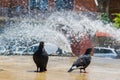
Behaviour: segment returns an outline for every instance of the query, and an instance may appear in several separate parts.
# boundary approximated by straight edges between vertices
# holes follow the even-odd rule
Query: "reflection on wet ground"
[[[69,73],[67,71],[71,66],[74,61],[75,59],[76,61],[76,57],[58,57],[54,56],[49,58],[48,68],[47,66],[48,71],[40,73],[34,72],[36,69],[36,67],[32,59],[32,56],[0,56],[0,80],[120,80],[120,63],[120,59],[113,59],[101,58],[97,58],[93,57],[92,62],[88,68],[86,69],[87,73],[80,73],[80,71],[78,70],[74,70],[73,72]]]
[[[35,78],[32,80],[46,80],[46,73],[36,73]]]

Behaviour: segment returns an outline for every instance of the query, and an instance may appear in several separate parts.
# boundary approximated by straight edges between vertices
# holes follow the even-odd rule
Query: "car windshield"
[[[112,53],[112,51],[110,50],[105,49],[101,49],[100,52],[101,53]]]
[[[101,51],[98,49],[94,48],[94,53],[99,53]]]
[[[112,53],[112,50],[106,49],[100,49],[94,48],[94,53],[102,53],[100,54],[105,53],[103,54],[108,53]]]

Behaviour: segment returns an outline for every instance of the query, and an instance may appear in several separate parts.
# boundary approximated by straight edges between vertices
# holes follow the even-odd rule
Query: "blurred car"
[[[56,50],[57,52],[58,48],[55,44],[49,43],[45,43],[45,47],[44,45],[45,49],[50,56],[51,54],[56,55]],[[39,44],[35,44],[27,48],[24,52],[24,54],[30,54],[30,55],[34,53],[38,48]]]
[[[6,52],[6,48],[4,46],[0,46],[0,54],[5,54]]]
[[[118,49],[116,50],[117,54],[117,58],[120,58],[120,49]]]
[[[94,55],[92,56],[98,57],[111,58],[116,58],[118,56],[117,52],[114,48],[110,48],[100,47],[94,47]]]

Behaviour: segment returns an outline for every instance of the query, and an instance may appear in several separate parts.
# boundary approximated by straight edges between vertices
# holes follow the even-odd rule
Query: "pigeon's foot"
[[[47,71],[47,69],[44,69],[44,71]]]
[[[87,73],[85,70],[83,73]]]
[[[80,73],[87,73],[86,70],[83,69],[82,71],[80,68]]]

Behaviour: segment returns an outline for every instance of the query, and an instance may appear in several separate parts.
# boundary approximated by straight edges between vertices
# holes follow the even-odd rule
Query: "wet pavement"
[[[75,59],[76,61],[76,57],[63,57],[51,56],[49,57],[48,68],[47,66],[48,71],[46,72],[38,73],[34,72],[36,69],[36,67],[32,59],[32,56],[0,56],[0,80],[120,80],[120,59],[115,59],[99,58],[93,57],[92,59],[92,63],[89,65],[87,69],[86,68],[87,73],[80,73],[80,71],[78,70],[74,70],[73,72],[69,73],[67,71],[71,66],[74,61]]]

